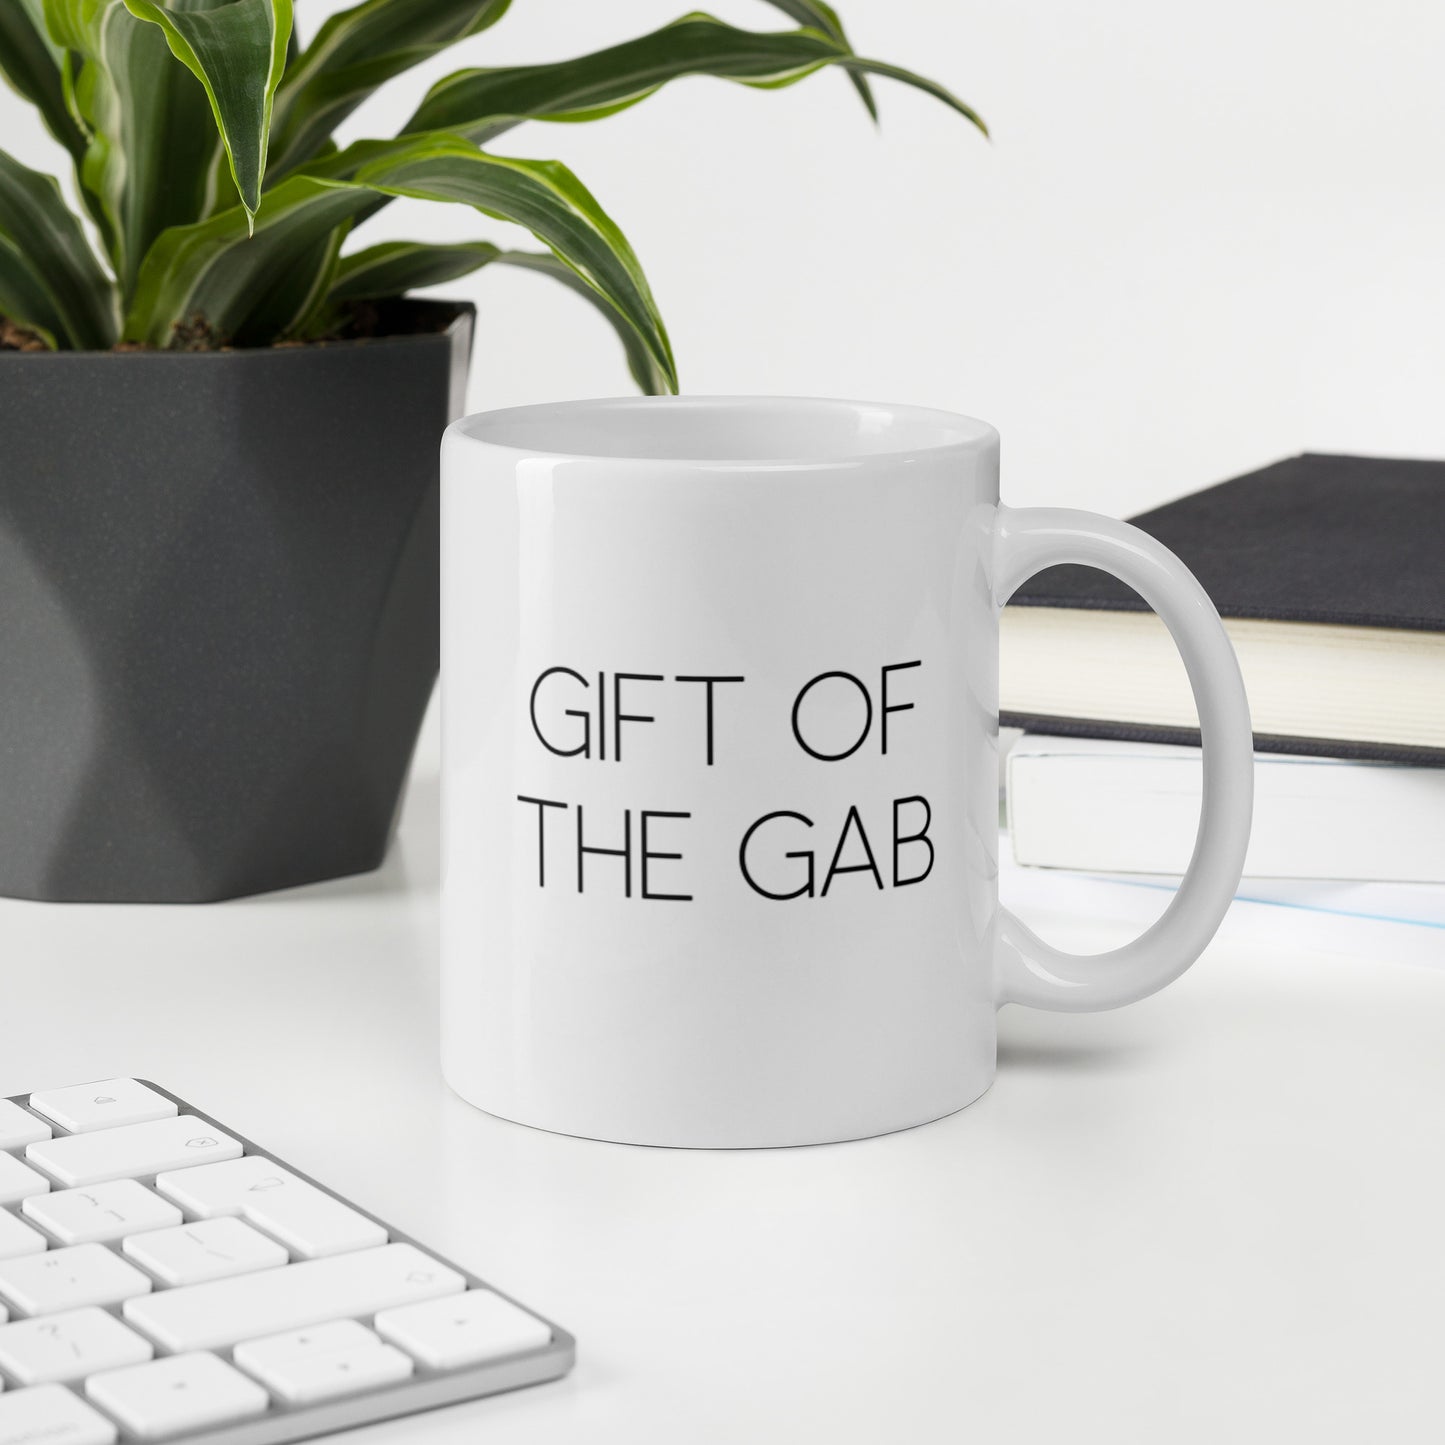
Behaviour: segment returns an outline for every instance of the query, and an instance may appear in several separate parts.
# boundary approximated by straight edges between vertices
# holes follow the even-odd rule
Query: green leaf
[[[268,189],[252,229],[243,207],[237,206],[195,224],[173,227],[160,236],[146,256],[122,331],[123,339],[162,347],[173,345],[178,328],[207,329],[221,340],[230,340],[249,327],[271,339],[286,335],[305,318],[301,302],[285,303],[287,282],[302,278],[301,292],[309,297],[333,232],[349,224],[361,204],[352,190],[328,181],[295,176]]]
[[[230,163],[230,171],[243,205],[253,217],[258,205],[265,170],[274,94],[282,77],[292,25],[292,0],[235,0],[201,9],[163,8],[152,0],[124,0],[131,15],[160,27],[171,53],[202,83]]]
[[[467,204],[489,216],[525,226],[604,304],[611,308],[644,346],[670,391],[677,387],[675,363],[663,322],[641,267],[626,238],[577,177],[560,162],[512,159],[487,155],[457,136],[433,135],[408,143],[378,143],[373,161],[369,145],[349,148],[363,162],[354,179],[384,194]],[[353,163],[344,151],[327,164],[343,174]]]
[[[0,150],[0,241],[4,246],[3,278],[0,282],[0,308],[13,318],[45,330],[60,344],[77,349],[104,349],[113,344],[116,332],[115,291],[88,245],[79,219],[66,206],[56,179],[27,167]]]
[[[383,299],[400,296],[409,291],[441,284],[464,276],[500,257],[502,253],[498,247],[484,241],[435,245],[417,242],[395,241],[380,244],[342,258],[329,294],[331,301]]]
[[[572,173],[559,163],[490,156],[456,136],[433,135],[409,140],[359,143],[282,181],[267,191],[250,242],[239,208],[163,235],[147,258],[126,323],[126,339],[168,345],[177,327],[199,316],[217,333],[230,336],[296,326],[303,317],[260,316],[255,298],[304,265],[331,230],[365,211],[378,196],[403,196],[468,205],[486,215],[522,225],[533,232],[637,337],[670,389],[676,386],[675,368],[665,329],[638,261],[621,232]]]
[[[258,288],[250,299],[251,318],[238,329],[232,339],[234,344],[242,346],[270,344],[279,338],[312,339],[324,329],[320,324],[331,310],[329,295],[339,264],[341,247],[350,229],[350,221],[345,221],[321,237],[295,263],[274,279],[269,288]]]
[[[801,26],[819,31],[844,49],[851,52],[852,48],[836,11],[821,0],[765,0]],[[866,78],[855,72],[849,77],[871,118],[876,122],[878,118],[876,103]]]
[[[552,277],[597,307],[621,340],[631,375],[641,390],[648,394],[658,395],[676,391],[676,376],[662,368],[637,331],[625,323],[617,311],[606,304],[597,292],[553,255],[510,251],[497,256],[497,263],[533,270]]]
[[[224,166],[215,166],[221,147],[205,89],[171,53],[161,27],[133,16],[122,0],[45,0],[45,14],[52,40],[67,52],[73,105],[90,136],[80,164],[80,179],[89,207],[96,218],[124,295],[129,295],[143,255],[155,237],[170,226],[188,223],[207,213],[215,199],[217,176],[225,178]],[[177,13],[211,9],[230,0],[171,0]]]
[[[277,97],[273,141],[274,167],[277,175],[314,157],[332,130],[381,84],[461,39],[487,29],[503,16],[512,0],[369,0],[330,17],[287,71]]]
[[[329,298],[333,302],[391,298],[412,290],[452,281],[490,263],[528,269],[552,277],[596,307],[614,329],[623,345],[631,374],[641,389],[650,394],[662,394],[671,389],[669,379],[635,329],[591,286],[551,253],[504,251],[486,241],[440,245],[399,241],[380,244],[342,259]]]
[[[435,84],[405,128],[406,134],[445,129],[483,143],[525,119],[571,122],[596,120],[642,101],[670,80],[690,75],[712,75],[752,85],[789,85],[823,66],[835,64],[860,73],[872,71],[912,84],[939,98],[982,128],[982,122],[970,107],[937,84],[900,69],[857,57],[821,31],[748,32],[701,13],[688,15],[648,35],[598,52],[559,63],[461,71]]]
[[[61,70],[62,52],[51,42],[45,29],[42,0],[0,0],[0,74],[18,94],[35,106],[52,135],[77,158],[83,153],[86,143],[85,136],[68,110]]]
[[[0,316],[40,334],[52,350],[59,348],[58,337],[63,335],[63,321],[48,290],[27,258],[7,239],[0,237]]]
[[[898,81],[937,99],[972,123],[986,138],[989,134],[986,123],[976,111],[945,87],[902,67],[862,57],[852,56],[840,59],[837,63],[852,74],[876,75]]]

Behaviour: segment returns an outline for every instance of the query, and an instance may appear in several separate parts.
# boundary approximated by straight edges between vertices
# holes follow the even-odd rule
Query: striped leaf
[[[70,98],[90,137],[80,164],[80,179],[124,294],[128,295],[148,246],[166,228],[204,216],[213,204],[220,144],[206,92],[185,67],[173,58],[161,28],[132,14],[121,0],[45,0],[45,14],[52,39],[70,54]],[[201,9],[226,0],[173,0],[174,9]]]
[[[596,307],[613,328],[622,343],[630,374],[642,392],[653,395],[666,394],[677,390],[675,375],[658,364],[657,358],[637,331],[625,323],[617,311],[606,304],[600,294],[553,255],[510,251],[497,256],[497,262],[542,273],[561,283]]]
[[[752,85],[775,86],[793,83],[826,65],[839,65],[854,72],[887,75],[933,94],[983,130],[983,122],[972,109],[941,86],[899,68],[862,58],[820,31],[756,32],[743,30],[703,14],[691,14],[646,36],[575,59],[551,64],[467,70],[452,75],[435,84],[404,129],[410,134],[444,129],[484,143],[526,118],[568,123],[594,120],[639,103],[671,80],[690,75],[712,75]]]
[[[162,347],[173,345],[181,328],[208,332],[219,341],[266,340],[291,334],[303,321],[333,233],[348,225],[364,201],[353,189],[331,182],[298,176],[288,178],[268,190],[252,227],[243,207],[237,206],[197,223],[172,228],[158,238],[145,259],[122,331],[123,340]]]
[[[454,280],[490,263],[528,269],[552,277],[596,307],[613,328],[622,343],[631,374],[640,388],[650,394],[662,394],[671,389],[669,377],[660,367],[637,331],[591,286],[582,280],[577,273],[550,253],[504,251],[486,242],[440,245],[401,241],[384,243],[342,259],[329,298],[334,302],[388,298]]]
[[[45,331],[58,345],[76,349],[99,349],[111,346],[116,335],[116,304],[114,290],[87,241],[78,218],[66,206],[56,179],[27,167],[0,150],[0,310],[14,320]]]
[[[6,319],[38,333],[51,350],[59,349],[62,339],[69,341],[64,331],[64,323],[53,297],[28,258],[4,237],[0,237],[0,319]]]
[[[465,203],[490,216],[525,226],[604,304],[613,310],[646,350],[668,390],[676,390],[676,368],[665,329],[641,266],[624,236],[574,174],[559,162],[511,159],[487,155],[455,135],[436,134],[394,142],[361,143],[310,169],[317,173],[354,177],[383,195]]]
[[[200,320],[216,334],[241,339],[251,334],[283,334],[304,324],[307,311],[269,312],[257,302],[306,266],[316,269],[315,252],[326,237],[364,211],[378,197],[404,196],[469,205],[485,215],[526,226],[634,334],[671,390],[676,384],[674,364],[664,326],[638,261],[621,232],[571,172],[558,163],[490,156],[456,136],[431,135],[410,140],[360,143],[283,180],[267,192],[250,241],[240,207],[160,237],[146,261],[125,325],[126,339],[163,346],[170,344],[178,327]]]
[[[231,174],[244,209],[253,217],[258,205],[265,171],[274,95],[285,65],[292,26],[292,0],[224,0],[190,9],[174,3],[167,9],[151,0],[124,0],[130,15],[159,27],[173,56],[197,78],[203,87],[229,161]]]
[[[50,133],[77,158],[84,152],[85,136],[68,110],[62,76],[62,52],[49,38],[45,26],[42,0],[0,0],[0,75],[17,93],[36,107]]]
[[[276,100],[273,147],[277,175],[316,156],[333,129],[381,84],[459,40],[489,28],[506,12],[512,0],[368,0],[329,18],[287,71]]]
[[[377,245],[341,258],[328,296],[332,302],[394,298],[412,290],[438,285],[465,276],[503,255],[499,248],[485,241],[447,244],[395,241]]]
[[[266,286],[256,285],[247,301],[252,317],[240,326],[233,339],[241,346],[269,344],[278,338],[311,340],[324,333],[322,323],[333,310],[328,298],[339,267],[341,247],[350,229],[349,219],[318,237],[305,253],[297,256],[293,264],[269,276]]]
[[[801,26],[819,31],[845,50],[852,50],[837,12],[822,0],[766,0]],[[869,114],[876,122],[878,115],[876,104],[865,75],[855,72],[849,77]]]

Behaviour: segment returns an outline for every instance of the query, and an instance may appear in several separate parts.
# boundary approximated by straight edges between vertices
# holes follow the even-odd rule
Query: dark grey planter
[[[0,353],[0,895],[59,901],[206,902],[365,871],[380,865],[391,839],[412,751],[438,669],[438,446],[444,425],[460,411],[472,325],[470,309],[430,303],[399,303],[392,325],[431,325],[431,332],[317,346],[210,353]]]

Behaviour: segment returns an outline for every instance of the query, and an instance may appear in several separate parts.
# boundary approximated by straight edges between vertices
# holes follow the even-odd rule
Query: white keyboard
[[[0,1445],[114,1445],[118,1442],[172,1440],[221,1445],[274,1445],[556,1378],[571,1368],[575,1344],[569,1335],[279,1161],[161,1088],[134,1079],[113,1079],[0,1100]]]

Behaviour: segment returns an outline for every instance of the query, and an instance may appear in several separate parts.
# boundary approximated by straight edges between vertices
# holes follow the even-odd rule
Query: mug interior
[[[452,430],[484,444],[525,453],[621,460],[790,465],[842,464],[882,458],[895,459],[952,449],[974,450],[997,437],[986,422],[940,410],[912,406],[833,400],[756,397],[688,397],[621,398],[531,405],[476,414],[456,423]]]

